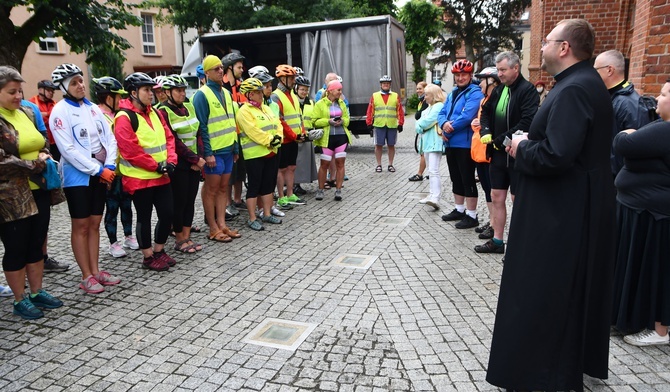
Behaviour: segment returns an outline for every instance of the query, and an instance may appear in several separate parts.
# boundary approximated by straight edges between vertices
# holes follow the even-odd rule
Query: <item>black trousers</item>
[[[148,249],[152,247],[151,238],[151,218],[153,209],[155,206],[158,219],[155,229],[154,238],[154,242],[158,244],[165,244],[170,233],[173,217],[173,197],[170,183],[169,184],[137,190],[133,195],[133,203],[135,207],[137,216],[136,231],[136,236],[140,249]]]
[[[171,176],[171,184],[174,204],[173,213],[172,227],[175,233],[181,233],[184,227],[188,227],[192,226],[195,210],[194,204],[198,191],[200,180],[200,171],[177,169]]]

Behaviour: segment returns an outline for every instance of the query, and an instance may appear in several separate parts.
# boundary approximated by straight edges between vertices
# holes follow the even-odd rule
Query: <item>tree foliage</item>
[[[395,15],[396,9],[392,0],[369,0],[365,1],[349,0],[219,0],[150,0],[150,4],[165,10],[162,16],[162,21],[174,25],[183,30],[190,28],[196,28],[200,34],[212,31],[241,29],[340,19],[365,16],[387,14]]]
[[[444,10],[444,34],[440,38],[440,45],[445,56],[434,61],[439,62],[445,62],[449,60],[455,60],[455,53],[463,45],[468,60],[475,62],[484,57],[494,54],[502,48],[509,49],[514,48],[514,42],[520,38],[521,34],[516,28],[517,21],[526,8],[530,6],[532,0],[444,0],[440,3]]]
[[[113,30],[123,30],[128,25],[140,25],[141,20],[130,12],[134,5],[125,4],[123,0],[108,0],[101,2],[89,0],[3,0],[0,4],[0,35],[4,37],[0,46],[0,63],[11,65],[20,70],[26,52],[31,42],[45,36],[47,31],[52,31],[70,45],[72,51],[78,53],[87,52],[87,62],[105,61],[96,59],[108,50],[122,56],[124,50],[130,47],[128,41],[113,32]],[[10,16],[13,9],[24,5],[30,13],[29,17],[22,25],[15,25]]]
[[[404,5],[400,11],[399,15],[400,21],[405,25],[405,43],[406,51],[410,53],[412,57],[414,70],[412,79],[416,84],[424,79],[426,70],[421,63],[422,56],[432,51],[434,46],[434,39],[438,37],[442,29],[441,16],[442,18],[442,10],[431,2],[424,0],[412,0]]]

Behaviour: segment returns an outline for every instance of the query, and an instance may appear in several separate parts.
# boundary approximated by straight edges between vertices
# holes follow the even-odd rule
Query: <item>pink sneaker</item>
[[[80,283],[79,287],[85,292],[89,294],[98,294],[104,292],[104,288],[98,281],[94,276],[91,275],[85,279]]]
[[[109,272],[105,271],[100,271],[98,275],[95,276],[96,280],[101,284],[104,286],[110,286],[119,284],[121,282],[120,278],[117,277],[110,274]]]
[[[158,271],[168,271],[169,267],[165,260],[163,260],[156,255],[153,255],[147,258],[144,258],[143,263],[143,267],[151,270]]]

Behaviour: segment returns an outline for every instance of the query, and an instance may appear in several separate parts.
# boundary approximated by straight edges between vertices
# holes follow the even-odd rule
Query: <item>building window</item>
[[[151,55],[156,54],[156,47],[155,32],[154,19],[153,15],[147,14],[142,14],[143,25],[142,26],[142,36],[143,54],[147,54]]]
[[[433,72],[434,79],[442,79],[442,70],[440,69],[434,69]]]
[[[45,34],[46,36],[39,39],[39,51],[47,53],[59,53],[58,39],[55,35],[54,30],[47,30]]]

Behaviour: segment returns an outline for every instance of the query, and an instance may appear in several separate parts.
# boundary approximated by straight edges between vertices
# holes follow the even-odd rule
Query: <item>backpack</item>
[[[658,114],[656,113],[657,103],[655,98],[651,96],[647,95],[641,95],[638,101],[638,105],[640,109],[640,115],[644,117],[641,118],[641,123],[649,123],[654,121],[660,118]]]

